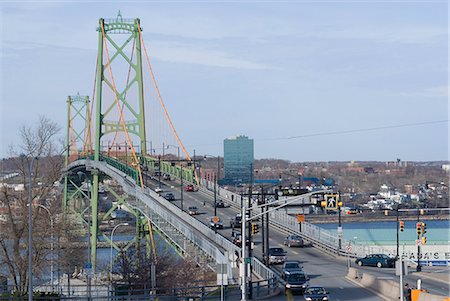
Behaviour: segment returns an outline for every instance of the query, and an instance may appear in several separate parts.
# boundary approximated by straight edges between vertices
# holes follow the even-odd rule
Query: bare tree
[[[55,221],[55,230],[58,222],[57,216],[60,210],[60,202],[55,191],[54,183],[59,179],[61,170],[63,166],[62,147],[57,141],[57,136],[60,130],[58,125],[45,117],[41,117],[35,126],[22,126],[19,133],[20,144],[10,147],[10,160],[13,164],[15,171],[19,173],[20,182],[24,185],[14,187],[3,185],[0,189],[0,206],[3,210],[3,219],[0,224],[0,266],[7,271],[7,277],[12,280],[16,292],[27,292],[28,278],[27,271],[28,267],[27,252],[29,243],[27,238],[28,228],[28,194],[30,186],[26,185],[28,177],[28,169],[32,159],[32,194],[33,204],[45,206],[49,211]],[[34,276],[40,278],[45,265],[48,265],[49,256],[50,218],[41,206],[33,206],[33,217],[32,221],[33,231],[33,268]]]

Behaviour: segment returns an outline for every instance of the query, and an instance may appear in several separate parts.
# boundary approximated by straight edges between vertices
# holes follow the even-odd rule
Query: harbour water
[[[418,221],[405,221],[405,228],[403,232],[399,231],[399,255],[404,259],[416,262],[418,257],[422,265],[445,266],[450,266],[450,221],[446,220],[420,220],[426,223],[426,235],[427,241],[424,246],[417,238],[416,225]],[[352,251],[361,256],[372,253],[382,253],[394,257],[397,251],[397,225],[396,221],[380,221],[376,222],[348,222],[342,224],[342,234],[344,239],[352,242]],[[338,224],[316,224],[321,227],[337,234]],[[420,254],[419,251],[418,245],[420,245]]]
[[[395,221],[378,221],[376,222],[352,222],[342,223],[343,234],[343,238],[347,240],[353,240],[358,244],[389,245],[396,244],[396,229],[397,225]],[[450,220],[419,220],[426,223],[427,231],[426,236],[428,245],[446,245],[450,244]],[[399,241],[401,245],[415,245],[417,240],[416,225],[417,221],[405,221],[405,227],[403,232],[399,232]],[[316,224],[320,227],[331,231],[337,234],[338,224]]]

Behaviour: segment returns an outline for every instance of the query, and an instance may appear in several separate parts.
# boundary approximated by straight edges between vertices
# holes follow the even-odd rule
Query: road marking
[[[341,286],[338,288],[343,289],[345,288]]]

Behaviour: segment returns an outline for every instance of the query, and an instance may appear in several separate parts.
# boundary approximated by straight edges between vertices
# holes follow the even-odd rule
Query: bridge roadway
[[[345,278],[347,271],[347,259],[343,257],[331,255],[312,247],[296,248],[288,248],[283,245],[283,240],[287,235],[279,230],[271,228],[270,231],[269,243],[271,247],[279,246],[283,247],[288,252],[287,256],[288,260],[299,260],[302,264],[305,271],[310,277],[310,285],[324,286],[329,290],[333,300],[383,300],[380,296],[368,290],[361,288],[360,286]],[[214,213],[214,204],[213,193],[198,192],[183,192],[183,207],[185,211],[190,206],[196,206],[201,214],[194,216],[204,224],[208,224],[209,219]],[[436,281],[432,278],[422,278],[421,273],[410,273],[404,280],[414,286],[418,278],[422,279],[422,287],[427,289],[430,293],[449,296],[449,287],[441,281]],[[230,218],[236,215],[237,211],[231,207],[217,208],[217,213],[223,222],[224,230],[218,230],[222,235],[232,240],[231,234],[232,230],[229,225]],[[373,267],[358,267],[362,273],[367,272],[378,277],[385,279],[399,279],[395,274],[395,269],[380,269]],[[170,202],[179,207],[180,207],[180,187],[179,182],[173,181],[162,181],[163,194],[166,192],[172,192],[177,200]],[[261,250],[262,240],[261,233],[254,236],[255,249],[253,250],[255,256],[262,258]],[[154,188],[158,187],[158,181],[153,179],[147,183],[150,188]],[[281,272],[281,266],[272,266],[277,272]],[[355,267],[354,259],[351,259],[352,267]],[[239,228],[234,231],[240,232]]]

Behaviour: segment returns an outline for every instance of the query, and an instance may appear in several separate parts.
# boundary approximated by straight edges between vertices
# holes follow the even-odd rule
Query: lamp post
[[[217,158],[217,169],[216,174],[214,177],[214,216],[217,216],[217,190],[218,180],[220,173],[220,156],[214,156],[205,154],[204,157],[205,161],[207,157],[213,158]]]
[[[111,234],[110,241],[111,239],[110,250],[110,280],[112,280],[113,264],[113,238],[115,230],[120,226],[127,226],[130,224],[126,222],[122,223],[120,223],[115,226],[112,231]]]
[[[41,204],[37,204],[37,206],[43,209],[49,214],[51,230],[51,283],[52,289],[53,291],[54,273],[54,224],[52,215],[47,207]]]
[[[20,157],[27,160],[28,170],[28,182],[29,180],[28,194],[28,250],[28,301],[32,301],[33,297],[33,284],[32,259],[33,255],[32,248],[33,250],[32,237],[32,186],[33,188],[32,181],[32,168],[35,157],[31,157],[29,158],[23,154],[21,154]]]
[[[88,225],[87,223],[88,231],[88,265],[92,270],[92,264],[91,259],[92,255],[91,244],[91,204],[90,200],[91,198],[90,191],[91,187],[90,182],[87,177],[85,173],[81,171],[78,171],[77,174],[80,181],[84,177],[83,184],[86,184],[87,188],[88,204]],[[91,275],[88,274],[90,273],[86,273],[88,290],[88,300],[91,300]]]
[[[180,207],[183,212],[183,172],[181,164],[180,155],[180,147],[175,145],[169,145],[171,144],[167,145],[167,148],[172,147],[178,148],[177,149],[177,153],[178,163],[180,167],[180,173],[181,171],[180,178]]]

